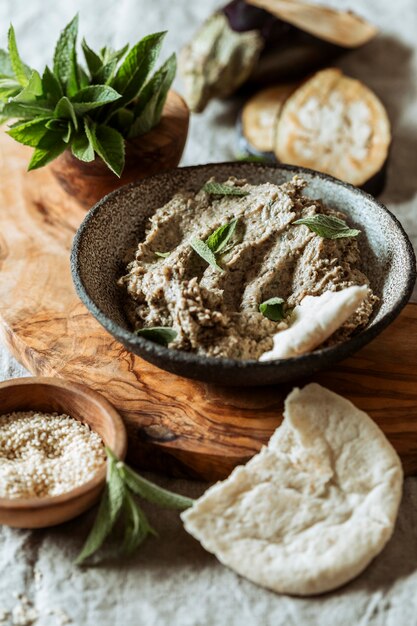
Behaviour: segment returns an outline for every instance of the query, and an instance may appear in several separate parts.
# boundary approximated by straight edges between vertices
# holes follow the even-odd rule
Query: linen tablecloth
[[[122,560],[92,568],[78,568],[72,563],[93,520],[94,511],[56,528],[32,532],[0,527],[0,624],[27,624],[30,613],[22,611],[27,599],[31,604],[33,623],[48,626],[71,623],[81,626],[223,626],[295,626],[319,624],[323,626],[410,626],[417,623],[417,478],[406,479],[403,500],[394,536],[382,553],[361,576],[338,591],[313,599],[297,599],[268,592],[239,577],[221,565],[184,531],[176,512],[149,512],[160,535],[159,539],[150,539],[130,561]],[[361,79],[376,91],[388,108],[394,135],[386,189],[380,199],[400,218],[413,241],[417,244],[417,5],[416,0],[333,0],[332,5],[354,9],[381,27],[381,36],[368,46],[345,56],[338,64],[349,74]],[[163,50],[165,57],[188,40],[198,25],[219,3],[215,0],[201,2],[186,0],[66,0],[0,0],[0,46],[5,47],[8,23],[13,22],[23,58],[39,69],[50,60],[58,31],[79,11],[81,32],[93,46],[107,42],[119,46],[127,41],[134,42],[147,33],[167,29],[168,33]],[[230,102],[213,102],[203,115],[193,117],[182,165],[233,159],[236,106]],[[194,497],[202,493],[207,485],[153,476],[159,483]],[[21,376],[26,373],[4,350],[0,348],[0,379]]]

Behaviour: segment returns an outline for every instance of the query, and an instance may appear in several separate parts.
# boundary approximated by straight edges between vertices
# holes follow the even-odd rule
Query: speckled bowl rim
[[[307,168],[285,164],[241,163],[247,168],[260,169],[283,170],[298,175],[306,174],[332,183],[347,190],[360,198],[365,198],[376,206],[389,217],[393,226],[401,236],[404,242],[408,261],[408,274],[405,286],[400,297],[378,322],[346,341],[300,356],[283,359],[278,359],[262,362],[254,359],[248,360],[241,360],[222,357],[209,357],[165,347],[140,337],[118,325],[99,309],[88,293],[81,278],[79,254],[82,239],[90,223],[109,199],[116,200],[130,189],[147,184],[149,180],[157,180],[173,174],[178,170],[190,172],[212,166],[239,166],[239,162],[227,161],[175,168],[125,185],[106,195],[91,208],[78,229],[74,238],[71,254],[71,270],[76,292],[85,306],[109,333],[125,344],[138,347],[140,351],[161,359],[167,359],[172,363],[193,365],[197,364],[209,367],[221,366],[223,370],[232,371],[250,368],[267,369],[274,365],[281,367],[285,364],[299,363],[310,367],[315,371],[325,355],[333,354],[333,361],[338,361],[349,356],[368,343],[390,324],[394,321],[409,300],[416,280],[416,257],[410,239],[396,216],[384,205],[365,191],[329,175]]]

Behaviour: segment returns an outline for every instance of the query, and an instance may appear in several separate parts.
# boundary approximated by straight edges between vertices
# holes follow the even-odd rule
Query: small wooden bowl
[[[176,167],[180,161],[184,148],[188,132],[189,120],[189,110],[183,98],[172,89],[168,95],[159,124],[147,133],[138,137],[125,142],[125,166],[120,179],[98,158],[91,162],[86,163],[76,159],[68,149],[49,165],[50,169],[62,188],[85,208],[89,208],[105,195],[127,183]]]
[[[127,447],[127,437],[125,427],[120,416],[110,403],[99,394],[85,386],[53,378],[31,377],[11,380],[0,383],[0,415],[16,411],[33,410],[64,413],[89,425],[91,429],[100,435],[104,442],[115,454],[118,458],[124,458]],[[0,523],[17,528],[37,528],[55,525],[73,518],[90,508],[98,499],[105,483],[106,469],[102,468],[92,480],[64,494],[42,498],[0,498]]]

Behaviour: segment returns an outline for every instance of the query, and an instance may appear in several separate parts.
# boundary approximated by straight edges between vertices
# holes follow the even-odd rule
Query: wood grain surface
[[[249,389],[222,388],[180,378],[162,371],[128,352],[107,334],[78,300],[72,285],[69,263],[69,252],[74,232],[86,212],[60,188],[49,168],[26,174],[26,165],[30,151],[1,133],[0,141],[0,327],[3,340],[19,361],[35,374],[64,377],[68,380],[87,384],[107,397],[121,413],[127,426],[129,439],[128,458],[139,467],[157,469],[173,475],[183,475],[213,480],[225,477],[235,465],[247,461],[267,440],[282,418],[282,403],[291,386]],[[417,305],[408,305],[398,319],[376,340],[357,354],[330,371],[316,375],[315,380],[347,397],[373,417],[399,452],[407,473],[417,472]]]

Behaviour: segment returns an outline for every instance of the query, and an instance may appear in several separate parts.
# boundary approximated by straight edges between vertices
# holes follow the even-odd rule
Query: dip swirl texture
[[[144,241],[139,244],[134,258],[127,267],[127,273],[118,283],[127,289],[127,313],[135,331],[144,327],[164,326],[173,327],[178,333],[170,347],[205,355],[243,359],[255,359],[273,347],[273,335],[288,325],[285,319],[281,322],[271,321],[259,311],[259,304],[273,297],[284,298],[288,312],[307,295],[320,295],[328,290],[337,291],[352,285],[369,285],[369,280],[361,270],[360,252],[356,238],[325,239],[311,231],[306,225],[293,225],[295,220],[320,213],[345,218],[342,213],[334,211],[303,195],[304,181],[296,176],[293,180],[279,186],[271,183],[252,185],[245,180],[231,178],[223,183],[247,191],[245,196],[208,194],[203,188],[198,192],[180,191],[151,217]],[[210,265],[193,250],[189,242],[195,238],[205,241],[215,230],[234,219],[239,220],[228,250],[216,257],[223,272]],[[369,296],[358,309],[330,339],[332,343],[344,340],[368,323],[376,299],[371,290]],[[170,254],[160,257],[161,252]]]

